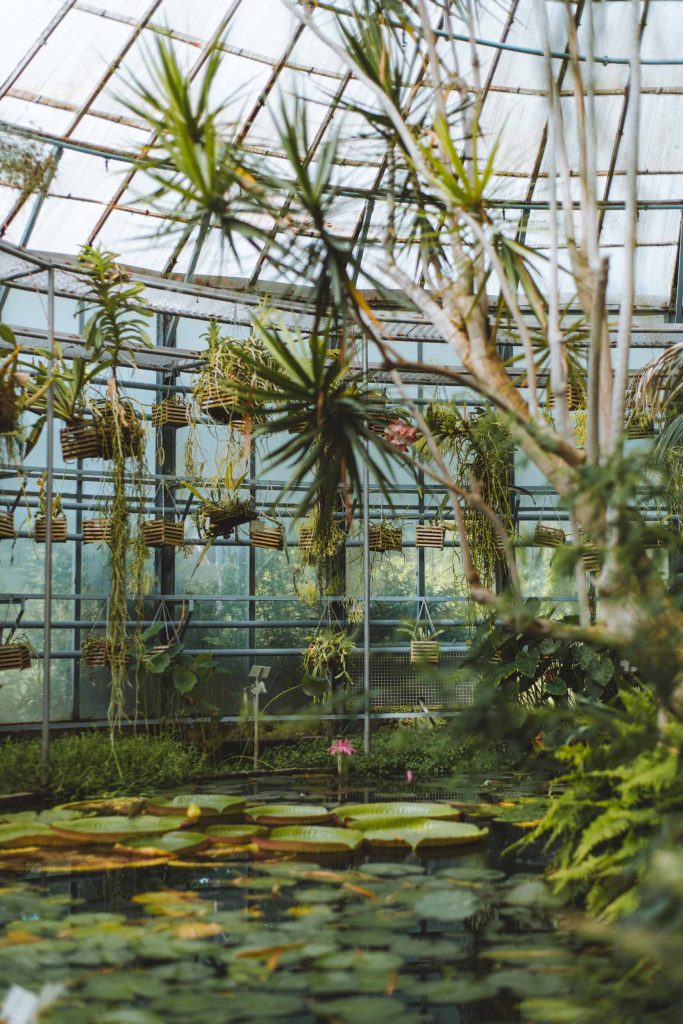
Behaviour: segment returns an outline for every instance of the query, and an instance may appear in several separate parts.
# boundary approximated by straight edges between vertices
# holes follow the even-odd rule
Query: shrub
[[[184,745],[169,736],[123,736],[112,739],[107,733],[91,732],[54,739],[50,752],[50,791],[56,797],[67,800],[114,795],[135,795],[180,785],[207,770],[205,756],[198,748]],[[36,791],[40,785],[40,740],[7,740],[0,745],[0,792]]]

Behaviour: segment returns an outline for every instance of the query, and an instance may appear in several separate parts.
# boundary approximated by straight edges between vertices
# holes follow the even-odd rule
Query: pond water
[[[229,847],[197,852],[116,870],[92,870],[96,863],[23,873],[0,871],[0,992],[15,983],[35,992],[51,982],[65,986],[42,1019],[54,1024],[142,1024],[257,1021],[326,1022],[345,1024],[431,1022],[446,1024],[552,1020],[571,990],[575,963],[568,938],[552,926],[554,899],[540,879],[541,857],[503,852],[521,833],[515,823],[487,818],[488,836],[477,844],[432,849],[426,854],[385,849],[349,854],[287,855]],[[416,789],[330,788],[329,780],[289,779],[214,784],[201,792],[242,794],[259,803],[303,802],[326,805],[384,801],[437,800],[492,804],[520,796],[520,785],[474,779],[446,789],[442,780]]]

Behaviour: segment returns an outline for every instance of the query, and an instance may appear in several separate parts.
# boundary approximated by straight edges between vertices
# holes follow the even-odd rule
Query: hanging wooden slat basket
[[[200,505],[199,510],[208,522],[208,532],[210,536],[217,536],[228,537],[236,527],[252,522],[257,519],[257,513],[255,509],[250,507],[244,507],[237,511],[231,513],[219,508]]]
[[[94,421],[84,419],[74,421],[63,428],[60,433],[60,438],[63,458],[65,462],[74,461],[78,459],[95,458],[102,458],[102,448],[98,430]]]
[[[209,384],[201,387],[198,396],[199,407],[203,412],[216,422],[227,424],[236,427],[241,425],[243,418],[242,411],[238,408],[239,404],[238,396],[217,384]]]
[[[315,535],[313,528],[303,526],[299,529],[299,548],[308,551],[312,549]]]
[[[8,643],[0,645],[0,670],[8,670],[15,669],[24,670],[30,668],[31,664],[31,657],[32,653],[30,648],[27,644],[17,643]]]
[[[126,649],[115,651],[112,644],[105,639],[89,637],[82,642],[82,661],[90,668],[97,668],[110,667],[116,664],[123,666],[129,661]]]
[[[586,398],[584,390],[578,383],[570,381],[567,386],[566,397],[567,395],[567,406],[569,411],[576,411],[585,408]]]
[[[537,521],[534,532],[534,544],[537,546],[555,548],[562,546],[566,540],[566,533],[560,528],[549,527]]]
[[[410,660],[411,664],[427,661],[431,663],[438,663],[440,658],[440,646],[438,640],[430,639],[412,639],[410,645]]]
[[[14,512],[4,512],[0,514],[0,539],[16,539],[16,532],[14,526]]]
[[[369,550],[378,552],[397,551],[402,550],[402,536],[403,532],[401,527],[395,527],[384,524],[369,525]]]
[[[655,436],[655,425],[653,420],[646,415],[632,415],[625,428],[625,434],[628,439],[647,439]]]
[[[415,541],[417,547],[444,549],[445,530],[443,526],[439,525],[423,525],[421,524],[416,526]]]
[[[65,516],[53,516],[51,522],[51,537],[52,543],[65,543],[67,539],[67,521]],[[36,516],[34,538],[37,543],[46,543],[47,521],[45,516]]]
[[[106,542],[110,542],[112,538],[112,523],[110,518],[99,518],[90,520],[83,520],[82,525],[82,539],[84,544],[89,544]]]
[[[587,544],[582,547],[581,560],[583,567],[586,572],[599,572],[602,567],[602,554],[596,545]]]
[[[179,428],[191,425],[191,406],[177,397],[169,397],[152,406],[152,427],[157,428],[166,427]]]
[[[164,519],[157,519],[143,522],[142,527],[143,540],[149,547],[180,546],[184,545],[184,521],[172,521]]]
[[[255,547],[283,550],[284,544],[284,534],[281,526],[270,526],[256,522],[251,526],[251,544]]]

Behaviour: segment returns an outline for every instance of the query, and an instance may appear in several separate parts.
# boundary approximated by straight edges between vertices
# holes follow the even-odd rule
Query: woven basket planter
[[[93,420],[78,420],[69,424],[60,431],[60,438],[63,458],[65,462],[74,461],[78,459],[95,458],[102,458],[102,448],[98,428]]]
[[[314,531],[309,527],[302,527],[299,532],[299,547],[303,550],[312,550],[314,539]]]
[[[554,528],[546,526],[541,523],[536,523],[534,534],[534,544],[538,546],[545,547],[556,548],[562,546],[566,540],[566,533],[560,528]]]
[[[439,663],[440,647],[438,640],[422,640],[412,639],[410,646],[410,660],[411,664],[427,661],[431,663]]]
[[[31,662],[31,650],[27,644],[17,643],[9,643],[0,645],[0,670],[8,670],[15,669],[24,670],[30,668]]]
[[[284,544],[284,536],[282,527],[278,526],[273,527],[255,522],[251,528],[251,544],[255,547],[283,550]]]
[[[95,414],[91,417],[76,420],[66,426],[61,432],[60,437],[63,457],[66,462],[78,459],[93,458],[112,459],[115,451],[117,428],[111,405],[105,401],[96,403]],[[121,404],[127,422],[119,425],[121,450],[124,457],[136,457],[141,453],[144,442],[144,431],[141,419],[130,402],[124,400]]]
[[[182,546],[184,542],[184,521],[175,522],[163,519],[156,519],[149,521],[143,522],[142,527],[143,540],[148,546],[153,548],[167,546]]]
[[[200,505],[199,510],[209,522],[208,532],[210,536],[217,536],[228,537],[236,527],[255,521],[258,513],[252,508],[247,508],[234,513],[228,513],[223,510]]]
[[[89,637],[82,643],[82,661],[90,668],[98,668],[109,667],[113,664],[125,665],[129,661],[126,650],[121,650],[115,653],[111,645],[107,640]]]
[[[100,519],[83,520],[82,525],[82,539],[84,544],[102,543],[111,541],[112,537],[112,524],[110,518],[98,518]]]
[[[640,419],[632,419],[626,424],[625,435],[628,439],[646,439],[654,437],[655,433],[655,427],[653,421],[644,417]]]
[[[170,397],[152,406],[152,427],[157,428],[167,427],[174,428],[181,428],[191,424],[191,409],[190,405],[176,398]]]
[[[443,526],[437,525],[416,525],[415,542],[417,547],[443,549],[445,536],[445,530]]]
[[[583,389],[576,383],[569,382],[567,386],[566,396],[567,398],[567,406],[569,411],[575,411],[584,408],[586,398]]]
[[[16,534],[14,526],[14,516],[13,512],[7,512],[5,513],[0,513],[0,539],[16,539]]]
[[[67,519],[63,516],[53,516],[51,520],[51,537],[52,543],[65,543],[67,539]],[[47,523],[46,516],[36,516],[34,538],[37,543],[46,543]]]
[[[216,384],[202,386],[198,395],[198,403],[201,410],[203,412],[216,422],[239,426],[243,419],[242,413],[238,408],[239,401],[236,395]]]
[[[401,527],[396,527],[380,524],[380,525],[369,525],[369,550],[378,552],[397,551],[402,551],[402,536],[403,532]]]
[[[596,545],[585,545],[581,554],[581,560],[583,567],[586,572],[599,572],[602,567],[602,555]]]

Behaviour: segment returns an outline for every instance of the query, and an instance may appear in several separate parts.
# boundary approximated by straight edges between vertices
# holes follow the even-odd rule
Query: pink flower
[[[412,770],[408,769],[406,772],[406,780],[408,784],[412,783],[414,779],[414,775]]]
[[[328,753],[331,755],[337,755],[339,758],[342,755],[350,756],[356,752],[356,748],[347,739],[337,739],[328,749]]]
[[[398,419],[389,423],[384,432],[384,437],[389,443],[400,451],[407,451],[410,445],[414,444],[418,436],[418,431],[416,427],[407,424]]]

